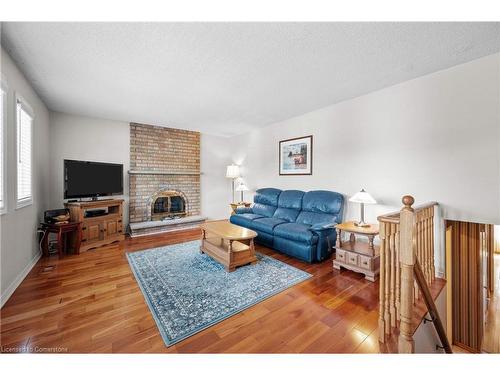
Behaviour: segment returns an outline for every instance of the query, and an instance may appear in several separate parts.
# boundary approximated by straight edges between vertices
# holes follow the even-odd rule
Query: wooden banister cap
[[[412,209],[412,207],[411,207],[414,203],[415,201],[413,197],[409,195],[404,195],[402,199],[402,203],[403,203],[405,207],[404,208],[408,209]]]

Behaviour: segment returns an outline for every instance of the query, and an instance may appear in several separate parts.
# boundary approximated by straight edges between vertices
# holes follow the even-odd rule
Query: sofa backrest
[[[273,188],[263,188],[256,190],[254,197],[254,204],[252,209],[254,213],[260,215],[268,217],[272,217],[276,210],[278,205],[278,200],[281,190]]]
[[[296,223],[312,225],[325,222],[331,223],[335,222],[339,223],[342,219],[342,215],[344,199],[342,195],[336,192],[320,190],[306,192],[302,199],[302,209],[296,220]]]
[[[278,201],[278,207],[274,213],[273,217],[291,222],[295,222],[301,210],[302,206],[302,199],[305,193],[303,191],[295,190],[285,190],[280,193]]]

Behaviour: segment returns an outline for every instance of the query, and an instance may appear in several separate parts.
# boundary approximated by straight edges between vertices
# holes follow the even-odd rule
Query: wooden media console
[[[108,200],[103,200],[79,202],[69,202],[64,205],[70,210],[70,220],[74,222],[81,222],[81,242],[80,253],[90,249],[106,245],[115,242],[124,240],[123,213],[123,199],[110,199]],[[97,216],[90,216],[89,212],[93,210],[105,210],[104,214]]]

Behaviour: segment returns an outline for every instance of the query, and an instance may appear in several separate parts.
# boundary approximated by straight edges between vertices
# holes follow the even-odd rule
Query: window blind
[[[32,203],[32,131],[33,117],[27,105],[18,99],[17,103],[17,207]]]
[[[6,97],[6,91],[1,87],[0,94],[0,212],[5,210],[5,193],[4,182],[5,184],[4,177],[4,169],[5,157],[4,153],[5,149],[4,144],[4,138],[5,138],[4,134],[6,126],[5,124],[6,120],[5,111],[6,107],[5,103]]]

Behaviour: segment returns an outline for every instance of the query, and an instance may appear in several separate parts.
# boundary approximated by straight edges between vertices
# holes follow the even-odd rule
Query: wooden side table
[[[247,208],[251,206],[251,203],[249,202],[240,202],[238,203],[230,203],[231,211],[232,209],[231,215],[236,214],[236,209],[240,207],[245,207]]]
[[[82,236],[81,226],[81,222],[69,222],[71,223],[57,224],[45,223],[41,223],[41,228],[45,231],[42,243],[42,248],[44,257],[49,255],[48,246],[48,238],[50,233],[55,233],[57,236],[57,244],[58,254],[60,258],[66,251],[67,237],[70,233],[74,233],[75,238],[74,242],[74,246],[73,250],[75,254],[80,254],[80,247]]]
[[[335,226],[337,234],[335,247],[336,251],[336,258],[333,262],[333,268],[340,270],[342,267],[356,272],[363,273],[366,279],[371,281],[375,281],[380,271],[380,262],[379,247],[374,244],[374,239],[379,233],[379,227],[376,223],[366,227],[358,227],[352,222],[345,222]],[[368,242],[356,242],[356,235],[360,236],[364,236],[368,238]],[[350,233],[349,241],[342,241],[342,232],[346,232]]]

